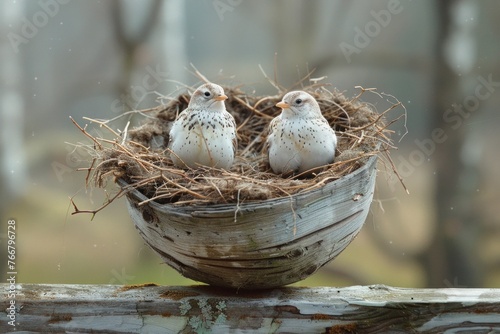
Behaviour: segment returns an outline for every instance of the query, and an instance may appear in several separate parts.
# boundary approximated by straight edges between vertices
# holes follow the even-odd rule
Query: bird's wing
[[[281,122],[282,121],[280,116],[278,116],[271,120],[271,121],[269,124],[268,131],[267,133],[268,139],[272,136],[274,131],[280,126]]]
[[[225,115],[226,120],[230,125],[231,123],[233,130],[234,128],[233,137],[233,141],[232,139],[233,147],[233,154],[236,154],[236,152],[238,145],[237,135],[236,128],[237,130],[236,122],[233,116],[228,112]]]
[[[325,125],[329,128],[332,135],[332,139],[335,149],[337,146],[337,141],[338,141],[335,130],[333,128],[326,119],[326,118],[323,117]]]
[[[282,117],[278,116],[274,118],[273,118],[269,124],[266,135],[267,137],[266,142],[264,146],[264,151],[267,155],[268,150],[269,152],[270,143],[273,137],[274,137],[274,133],[280,125],[281,123],[281,118]]]
[[[169,133],[169,140],[168,147],[171,148],[172,142],[172,138],[174,138],[178,137],[179,133],[180,132],[182,128],[188,113],[188,109],[187,108],[181,112],[173,123]]]

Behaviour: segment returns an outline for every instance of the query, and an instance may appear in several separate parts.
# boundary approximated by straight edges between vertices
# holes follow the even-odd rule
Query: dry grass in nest
[[[385,114],[401,104],[397,102],[380,114],[367,104],[360,101],[361,96],[372,89],[359,88],[361,93],[349,99],[336,90],[330,92],[324,85],[313,84],[303,89],[316,98],[325,117],[336,131],[339,140],[335,161],[313,176],[296,175],[289,177],[274,174],[268,164],[267,156],[264,152],[268,125],[272,118],[282,111],[274,105],[281,100],[283,94],[269,97],[256,97],[248,95],[239,88],[224,87],[227,97],[226,108],[235,118],[238,129],[238,147],[234,164],[229,171],[208,167],[186,170],[175,167],[170,159],[167,147],[170,126],[178,114],[188,106],[189,95],[183,94],[172,100],[168,104],[136,112],[147,116],[141,126],[118,133],[108,127],[109,121],[90,120],[109,130],[116,137],[112,140],[95,137],[73,121],[93,142],[88,148],[94,158],[88,170],[87,182],[103,188],[110,176],[116,182],[119,178],[128,184],[116,197],[133,188],[137,189],[149,199],[145,202],[153,201],[164,204],[185,205],[234,204],[278,198],[309,191],[347,175],[362,166],[369,157],[387,151],[392,147],[387,127],[398,119],[387,121]],[[82,212],[75,205],[75,213]]]

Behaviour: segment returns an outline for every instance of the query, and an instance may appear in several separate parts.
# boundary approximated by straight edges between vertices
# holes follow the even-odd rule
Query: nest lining
[[[120,135],[105,126],[117,136],[112,140],[92,137],[85,129],[79,128],[95,142],[89,151],[94,156],[87,180],[99,187],[105,187],[109,177],[123,180],[130,185],[122,190],[136,188],[148,198],[147,202],[153,200],[161,204],[190,205],[202,205],[230,203],[238,204],[251,201],[259,201],[283,197],[313,190],[353,172],[364,164],[368,158],[388,149],[391,145],[384,115],[396,105],[382,113],[377,113],[368,104],[360,102],[360,97],[368,90],[362,89],[357,96],[349,99],[336,90],[330,91],[323,86],[316,85],[303,89],[316,98],[325,117],[336,131],[338,139],[336,156],[334,162],[315,174],[307,176],[297,175],[286,177],[273,173],[269,166],[265,145],[269,122],[282,111],[274,105],[282,99],[283,94],[270,97],[255,97],[247,94],[239,88],[224,87],[227,96],[226,109],[234,116],[237,126],[238,146],[235,157],[235,162],[229,171],[207,167],[186,170],[175,167],[170,159],[167,147],[170,127],[178,114],[187,107],[190,95],[182,94],[167,104],[151,109],[137,112],[149,115],[143,124]],[[108,122],[91,120],[103,125]]]

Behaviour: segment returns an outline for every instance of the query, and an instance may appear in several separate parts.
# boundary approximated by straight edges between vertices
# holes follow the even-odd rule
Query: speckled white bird
[[[303,91],[293,91],[286,94],[276,106],[282,108],[282,112],[270,122],[269,133],[267,141],[270,166],[276,174],[301,173],[333,162],[337,143],[337,138],[335,132],[321,113],[319,105],[313,96]]]
[[[181,112],[173,124],[169,134],[169,146],[173,163],[180,168],[196,168],[200,165],[219,168],[228,170],[233,164],[236,147],[236,125],[233,116],[226,110],[224,102],[227,98],[222,87],[212,83],[207,83],[202,85],[194,92],[186,109]]]

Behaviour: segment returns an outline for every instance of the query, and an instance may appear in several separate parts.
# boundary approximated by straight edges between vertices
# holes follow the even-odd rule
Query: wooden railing
[[[500,289],[413,289],[395,288],[381,285],[338,288],[302,288],[286,287],[277,289],[245,291],[227,290],[206,286],[173,287],[150,284],[127,286],[103,285],[74,285],[18,284],[14,288],[8,284],[0,284],[4,295],[2,306],[6,313],[0,324],[0,333],[125,333],[357,333],[442,333],[448,330],[452,333],[500,333]]]

